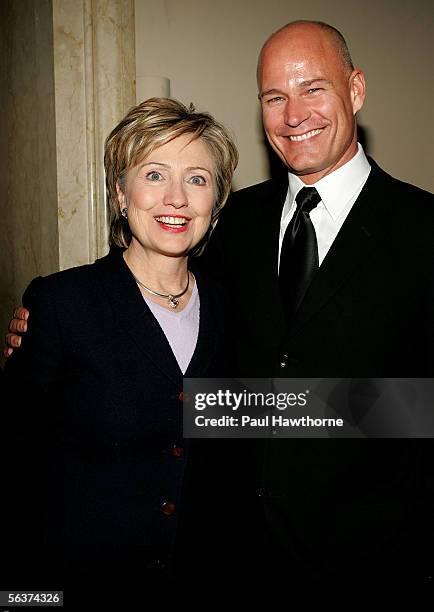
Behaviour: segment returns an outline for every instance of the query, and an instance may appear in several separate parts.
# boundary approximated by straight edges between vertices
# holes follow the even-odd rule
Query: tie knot
[[[299,192],[296,197],[296,201],[299,209],[303,212],[310,213],[318,204],[322,200],[316,188],[312,187],[303,187]]]

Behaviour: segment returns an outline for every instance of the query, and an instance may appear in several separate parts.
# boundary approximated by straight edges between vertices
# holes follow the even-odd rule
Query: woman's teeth
[[[156,221],[162,223],[170,225],[179,226],[187,225],[188,221],[186,218],[179,217],[163,216],[159,216],[161,217],[155,217]]]

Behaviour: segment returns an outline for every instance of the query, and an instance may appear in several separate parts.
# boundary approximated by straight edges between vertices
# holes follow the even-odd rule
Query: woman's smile
[[[187,231],[191,218],[181,215],[162,215],[160,216],[155,216],[154,219],[158,224],[164,231],[168,231],[174,233],[179,233]]]

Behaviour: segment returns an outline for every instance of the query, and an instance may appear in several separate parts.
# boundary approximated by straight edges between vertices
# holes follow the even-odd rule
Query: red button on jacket
[[[161,507],[162,512],[167,516],[171,516],[175,511],[176,509],[176,505],[172,502],[164,502]]]
[[[184,448],[180,446],[176,445],[173,445],[171,449],[171,455],[177,458],[183,457],[182,456],[184,452]]]

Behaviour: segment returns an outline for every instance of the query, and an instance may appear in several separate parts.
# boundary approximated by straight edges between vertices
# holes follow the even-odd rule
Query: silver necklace
[[[190,275],[188,271],[188,277],[187,284],[184,290],[180,293],[176,295],[170,294],[163,294],[152,290],[145,285],[133,274],[133,276],[137,284],[151,294],[159,297],[166,298],[170,307],[174,309],[178,306],[179,302],[179,298],[183,296],[189,289]]]

